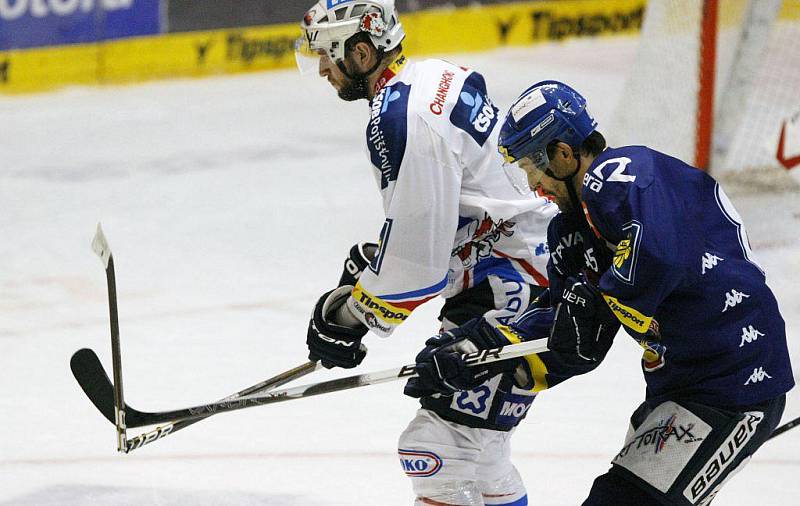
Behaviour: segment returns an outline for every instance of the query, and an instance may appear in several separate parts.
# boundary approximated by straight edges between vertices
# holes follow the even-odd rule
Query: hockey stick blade
[[[409,364],[398,368],[352,376],[306,385],[236,398],[177,410],[156,412],[144,412],[136,410],[125,404],[127,427],[136,427],[203,418],[216,414],[345,390],[402,379],[407,379],[415,375],[415,364]],[[510,345],[500,348],[475,352],[462,356],[470,367],[547,351],[546,343],[547,338]],[[97,401],[113,404],[110,387],[89,389],[87,395],[98,392],[104,397],[98,396],[91,401],[97,406]],[[97,408],[113,423],[113,417],[109,418],[106,414],[112,411],[107,406]],[[103,370],[99,377],[108,381],[108,377]],[[99,364],[95,354],[94,360]]]
[[[115,411],[114,388],[112,383],[95,352],[87,348],[77,350],[70,360],[71,369],[75,378],[88,398],[107,420],[116,425]],[[146,414],[138,411],[125,404],[124,405],[126,427],[139,427],[151,424],[144,422]]]
[[[81,388],[92,403],[111,423],[115,423],[114,400],[114,392],[112,384],[95,352],[87,348],[83,348],[74,353],[70,361],[70,367],[74,376]]]

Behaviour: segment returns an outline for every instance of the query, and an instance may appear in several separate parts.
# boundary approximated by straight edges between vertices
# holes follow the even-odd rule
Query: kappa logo
[[[739,292],[736,290],[732,290],[726,294],[726,298],[725,305],[722,311],[724,313],[729,309],[743,302],[744,298],[748,298],[751,296],[741,292]]]
[[[707,271],[712,269],[717,266],[718,262],[723,261],[724,259],[710,253],[706,252],[701,259],[702,265],[702,275],[705,275]]]
[[[35,18],[42,18],[52,15],[63,17],[69,16],[79,11],[85,13],[92,12],[98,5],[105,11],[112,11],[129,9],[133,4],[133,0],[75,0],[47,1],[41,0],[19,0],[15,2],[8,0],[1,0],[0,5],[0,19],[8,21],[19,19],[28,13]]]
[[[756,329],[751,325],[747,327],[742,327],[742,340],[739,346],[741,349],[746,343],[749,344],[755,341],[760,337],[762,337],[765,335]]]
[[[772,377],[764,371],[763,367],[754,368],[753,372],[744,385],[746,386],[757,383],[761,382],[767,379],[772,379]]]
[[[487,132],[496,116],[495,110],[491,102],[488,98],[484,100],[480,93],[476,92],[474,96],[467,92],[461,92],[460,97],[463,102],[472,108],[469,119],[476,131],[483,133]]]
[[[410,477],[429,477],[435,475],[444,465],[442,459],[433,452],[399,449],[398,452],[401,466],[406,474]]]

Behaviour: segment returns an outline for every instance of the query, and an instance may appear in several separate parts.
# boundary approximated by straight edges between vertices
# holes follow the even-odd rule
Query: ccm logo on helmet
[[[401,449],[398,452],[401,465],[405,473],[410,477],[429,477],[435,475],[443,466],[442,459],[432,452],[424,451],[405,450]]]

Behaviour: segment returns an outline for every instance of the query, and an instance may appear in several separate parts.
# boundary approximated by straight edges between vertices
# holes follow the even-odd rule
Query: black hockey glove
[[[430,338],[425,342],[426,346],[416,357],[416,371],[418,376],[409,380],[404,390],[405,395],[417,398],[438,393],[449,395],[462,390],[469,390],[478,386],[496,374],[513,370],[518,364],[517,360],[502,361],[482,366],[468,367],[462,358],[462,354],[505,346],[510,342],[482,318],[471,320],[464,325]]]
[[[367,332],[367,327],[359,323],[357,327],[352,327],[340,324],[335,321],[335,314],[348,298],[352,290],[353,286],[343,286],[326,293],[320,298],[315,307],[308,327],[307,338],[307,345],[309,349],[309,360],[320,361],[325,368],[339,367],[344,368],[353,368],[360,364],[366,356],[367,349],[360,341]]]
[[[354,245],[350,250],[348,258],[345,261],[342,275],[337,286],[341,286],[350,285],[355,286],[358,280],[363,272],[375,257],[378,250],[378,244],[365,242]]]
[[[608,351],[619,328],[620,324],[607,305],[598,289],[589,283],[575,278],[568,278],[560,301],[557,305],[555,318],[548,341],[548,348],[568,364],[582,364],[602,361]]]

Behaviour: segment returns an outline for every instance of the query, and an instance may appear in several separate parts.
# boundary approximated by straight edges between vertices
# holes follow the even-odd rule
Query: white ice
[[[92,407],[70,375],[70,354],[82,347],[94,348],[110,371],[110,352],[105,280],[101,264],[89,247],[98,220],[102,223],[116,257],[126,399],[142,410],[170,409],[212,401],[306,361],[305,330],[314,299],[337,281],[343,257],[354,242],[376,238],[383,217],[364,151],[365,103],[341,103],[326,82],[289,71],[103,88],[76,88],[49,94],[0,99],[0,505],[411,505],[412,493],[395,455],[396,439],[414,413],[417,402],[404,396],[399,382],[220,415],[126,456],[115,453],[115,429]],[[514,461],[525,479],[533,506],[578,505],[622,444],[629,415],[645,394],[637,344],[621,337],[600,369],[541,395],[513,439]],[[634,40],[599,40],[448,57],[484,72],[498,105],[506,108],[519,92],[538,79],[553,78],[568,81],[586,94],[601,125],[616,106],[634,51]],[[785,315],[794,363],[800,367],[800,198],[795,194],[761,195],[732,195],[750,228],[751,238]],[[743,506],[796,504],[800,491],[800,432],[797,428],[768,443],[720,495],[715,504]],[[390,340],[367,337],[370,354],[360,370],[380,370],[410,362],[423,341],[437,330],[438,299],[422,306]],[[800,416],[800,393],[790,393],[784,420]],[[343,376],[348,373],[325,371],[300,382]]]

